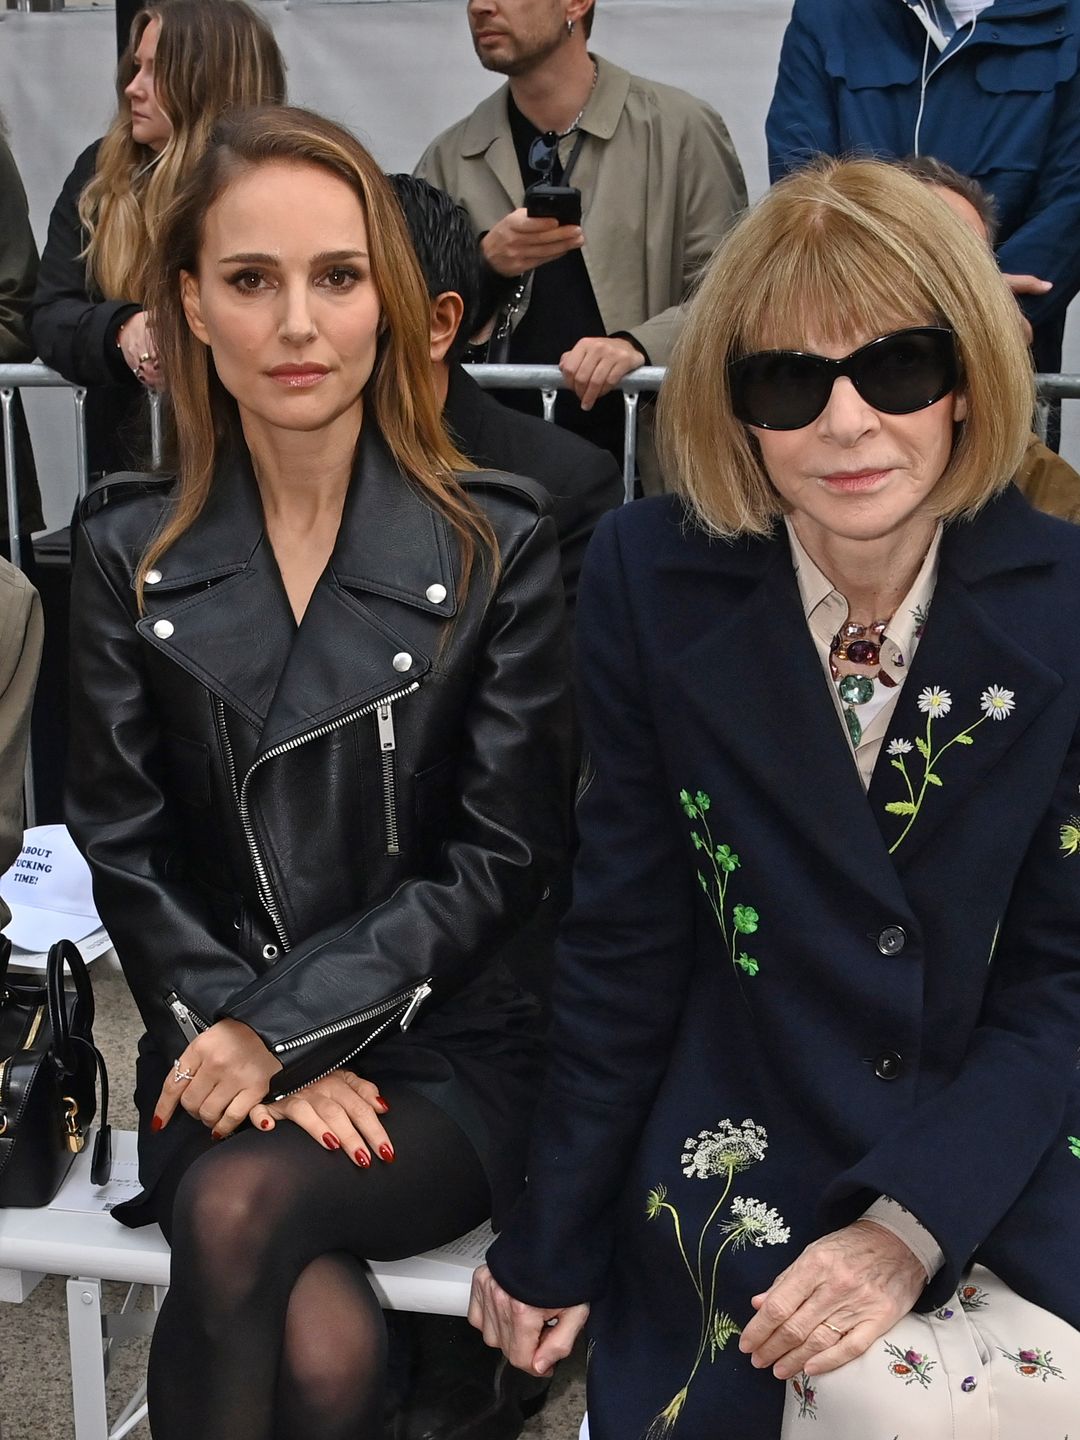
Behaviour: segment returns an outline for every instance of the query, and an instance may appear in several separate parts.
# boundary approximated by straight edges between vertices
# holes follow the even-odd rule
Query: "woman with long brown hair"
[[[31,332],[40,357],[72,382],[88,387],[87,428],[90,476],[128,467],[148,448],[143,388],[162,389],[163,380],[145,306],[148,262],[166,209],[201,154],[215,122],[227,109],[285,101],[284,63],[268,24],[242,0],[157,0],[137,13],[117,73],[118,111],[106,135],[80,154],[53,209],[34,302]]]
[[[469,469],[443,432],[430,376],[427,295],[394,194],[369,154],[343,130],[306,112],[277,107],[224,120],[167,216],[148,293],[176,420],[176,477],[107,482],[85,505],[74,581],[76,713],[69,822],[94,871],[96,897],[147,1026],[138,1064],[142,1197],[117,1214],[129,1224],[157,1218],[173,1244],[172,1283],[151,1350],[149,1393],[155,1438],[351,1440],[381,1433],[384,1332],[362,1259],[401,1257],[444,1242],[504,1208],[519,1187],[538,1042],[536,1011],[503,970],[497,954],[538,907],[567,840],[570,750],[557,549],[540,493],[528,482]]]

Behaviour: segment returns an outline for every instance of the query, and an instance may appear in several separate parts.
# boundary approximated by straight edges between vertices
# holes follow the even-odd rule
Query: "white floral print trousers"
[[[1023,1300],[987,1269],[976,1265],[951,1301],[931,1315],[907,1315],[861,1357],[838,1370],[814,1377],[801,1375],[787,1382],[781,1440],[1070,1440],[1080,1440],[1080,1332],[1043,1309]]]

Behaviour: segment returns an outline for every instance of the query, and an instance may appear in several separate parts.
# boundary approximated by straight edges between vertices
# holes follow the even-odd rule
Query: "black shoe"
[[[395,1440],[517,1440],[526,1420],[540,1411],[547,1398],[551,1377],[534,1377],[511,1367],[499,1353],[485,1346],[479,1333],[462,1320],[443,1317],[414,1317],[416,1345],[412,1388],[395,1424]]]

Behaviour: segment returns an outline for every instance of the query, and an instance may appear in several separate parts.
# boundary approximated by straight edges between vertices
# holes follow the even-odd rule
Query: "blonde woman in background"
[[[224,110],[285,101],[284,63],[268,24],[241,0],[163,0],[138,12],[117,74],[118,112],[107,134],[80,155],[53,209],[34,302],[31,334],[40,357],[72,382],[87,386],[87,443],[91,478],[129,467],[143,457],[147,430],[142,403],[145,388],[162,389],[163,380],[143,300],[146,264],[166,208],[204,150],[212,127]]]

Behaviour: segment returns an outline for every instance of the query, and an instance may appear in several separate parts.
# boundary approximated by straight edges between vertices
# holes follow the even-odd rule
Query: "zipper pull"
[[[414,991],[410,1002],[399,1023],[402,1032],[406,1032],[414,1019],[421,1005],[432,992],[431,984],[426,981],[420,984]]]
[[[377,724],[380,748],[383,753],[396,751],[396,741],[393,717],[393,705],[388,702],[379,706],[377,712]]]
[[[171,1010],[177,1023],[188,1042],[193,1042],[200,1033],[190,1010],[180,999],[175,992],[171,992],[166,998],[166,1002]]]

